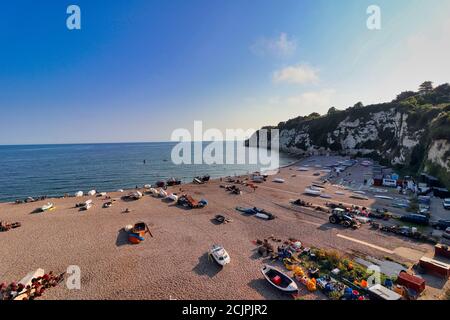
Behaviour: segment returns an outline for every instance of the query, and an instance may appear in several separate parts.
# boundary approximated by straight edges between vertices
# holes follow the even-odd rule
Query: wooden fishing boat
[[[138,244],[146,239],[144,237],[146,233],[148,233],[153,237],[146,223],[142,222],[137,222],[134,226],[129,232],[128,239],[129,242],[133,244]]]
[[[279,290],[288,293],[294,293],[298,292],[298,287],[294,280],[279,270],[273,267],[268,265],[264,265],[261,269],[263,275],[270,284]]]

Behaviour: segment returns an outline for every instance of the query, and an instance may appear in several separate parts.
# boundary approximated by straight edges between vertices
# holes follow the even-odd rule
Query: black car
[[[420,225],[429,225],[429,219],[427,216],[418,214],[410,214],[400,217],[400,220],[404,222],[408,222]]]
[[[438,230],[445,230],[450,227],[450,220],[440,220],[437,222],[433,223],[433,227]]]

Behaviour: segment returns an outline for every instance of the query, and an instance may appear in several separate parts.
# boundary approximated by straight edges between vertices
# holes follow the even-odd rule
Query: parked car
[[[440,230],[444,230],[450,227],[450,220],[439,220],[432,225],[435,229]]]
[[[444,209],[449,210],[450,210],[450,198],[446,198],[448,199],[444,199],[443,204]]]
[[[447,227],[442,236],[443,237],[446,239],[450,240],[450,227]]]
[[[400,220],[404,222],[408,222],[417,224],[422,225],[428,225],[429,223],[429,219],[427,216],[418,214],[410,214],[400,217]]]

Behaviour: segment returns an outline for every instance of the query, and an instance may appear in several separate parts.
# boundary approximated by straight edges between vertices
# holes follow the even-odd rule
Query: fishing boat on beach
[[[316,189],[312,187],[308,187],[310,188],[305,188],[304,194],[309,195],[316,196],[320,196],[322,192],[321,190]]]
[[[44,205],[40,208],[40,212],[45,212],[53,209],[54,208],[54,204],[49,202],[50,203],[48,203]]]
[[[143,222],[137,222],[130,230],[129,227],[125,227],[125,230],[129,229],[128,232],[128,241],[132,244],[138,244],[145,240],[144,236],[145,236],[146,233],[149,233],[151,237],[153,237],[152,233],[151,233],[147,224]]]
[[[362,194],[357,193],[353,193],[350,197],[355,199],[362,200],[368,200],[370,199],[366,196]]]
[[[159,197],[164,198],[165,198],[169,195],[168,194],[165,190],[161,188],[159,191]]]
[[[167,197],[167,199],[172,201],[176,202],[178,201],[178,197],[177,195],[172,193],[173,194],[169,194]]]
[[[230,257],[226,250],[221,246],[219,245],[213,245],[210,251],[209,252],[209,256],[211,256],[217,264],[218,264],[223,267],[224,266],[230,263]]]
[[[83,203],[80,207],[80,211],[86,211],[90,209],[93,205],[93,204],[92,200],[87,200],[87,201]]]
[[[287,293],[294,293],[298,292],[298,287],[294,280],[284,273],[280,271],[274,267],[268,265],[264,265],[261,269],[262,274],[269,283],[277,289]]]

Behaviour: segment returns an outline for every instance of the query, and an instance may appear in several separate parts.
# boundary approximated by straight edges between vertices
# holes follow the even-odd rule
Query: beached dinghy
[[[166,198],[168,195],[166,191],[161,188],[159,191],[159,197],[164,198]]]
[[[280,178],[275,178],[273,181],[273,182],[278,183],[283,183],[286,181],[284,179]]]
[[[275,216],[271,213],[268,212],[263,209],[254,208],[254,209],[256,212],[255,217],[257,217],[261,219],[268,220],[274,220],[275,218]]]
[[[137,191],[133,192],[132,192],[127,195],[127,198],[131,200],[138,200],[142,198],[143,196],[141,192]]]
[[[379,199],[390,200],[394,200],[394,199],[393,197],[380,195],[375,195],[374,197]]]
[[[40,211],[43,212],[48,211],[54,208],[54,204],[49,202],[49,203],[46,204],[40,208]]]
[[[153,236],[149,229],[147,224],[143,222],[137,222],[130,230],[129,226],[127,226],[123,229],[128,232],[128,241],[132,244],[138,244],[146,239],[144,237],[146,233],[149,233],[152,238]]]
[[[88,192],[88,195],[91,196],[95,196],[97,192],[95,191],[97,190],[92,190]]]
[[[204,184],[204,182],[200,179],[197,177],[193,179],[193,183],[198,184]]]
[[[275,268],[266,264],[261,270],[262,273],[268,282],[276,288],[284,292],[289,293],[294,293],[298,292],[298,287],[296,283],[287,275]]]
[[[218,264],[221,266],[225,266],[225,265],[230,263],[230,257],[226,250],[221,246],[219,245],[213,245],[210,251],[209,250],[209,254],[216,262]]]
[[[167,199],[177,202],[178,200],[178,196],[174,194],[169,194],[171,195],[168,195]]]
[[[369,200],[369,198],[367,196],[360,194],[353,193],[350,197],[355,199],[364,200]]]
[[[90,209],[93,205],[92,200],[88,200],[80,207],[80,211],[86,211]]]
[[[297,171],[304,172],[305,172],[309,171],[309,168],[307,167],[301,167],[297,168]]]
[[[323,191],[311,188],[306,188],[304,192],[305,194],[315,196],[320,196],[322,192]]]
[[[75,197],[83,197],[84,194],[83,191],[79,191],[75,193]]]

